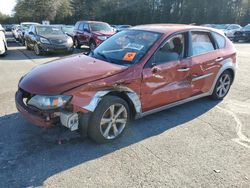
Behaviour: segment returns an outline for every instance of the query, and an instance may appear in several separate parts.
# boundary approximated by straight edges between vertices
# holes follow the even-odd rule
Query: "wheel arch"
[[[117,96],[121,98],[127,102],[131,110],[132,114],[132,118],[136,118],[140,117],[142,111],[141,108],[141,102],[139,97],[136,92],[135,92],[129,88],[121,86],[117,86],[106,90],[100,91],[97,92],[91,100],[91,102],[86,106],[83,108],[91,112],[94,112],[95,109],[99,103],[105,96],[110,95]]]
[[[216,76],[214,80],[213,84],[209,93],[212,95],[213,92],[216,85],[216,83],[219,78],[225,71],[229,71],[231,74],[233,79],[232,84],[233,82],[234,81],[237,67],[237,63],[234,63],[232,59],[230,58],[228,59],[227,59],[222,62],[222,66]]]

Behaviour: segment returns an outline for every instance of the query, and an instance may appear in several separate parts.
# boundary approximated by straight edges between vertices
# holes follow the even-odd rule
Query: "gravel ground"
[[[221,102],[216,102],[206,98],[182,105],[144,118],[133,122],[124,136],[113,143],[102,145],[96,145],[89,140],[80,138],[78,134],[63,128],[42,129],[30,124],[17,112],[14,102],[14,96],[19,78],[36,65],[65,56],[56,54],[52,55],[37,57],[32,51],[28,51],[9,38],[9,52],[7,56],[0,58],[0,83],[1,87],[0,94],[0,176],[0,187],[59,187],[197,187],[250,187],[250,76],[249,72],[250,44],[237,44],[239,67],[235,82],[228,96]],[[81,53],[81,50],[76,52]]]

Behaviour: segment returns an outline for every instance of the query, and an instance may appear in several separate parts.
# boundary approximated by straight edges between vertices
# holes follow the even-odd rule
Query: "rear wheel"
[[[127,102],[120,98],[115,96],[107,96],[103,98],[103,99],[99,104],[93,114],[91,118],[90,124],[88,130],[88,134],[91,139],[97,143],[104,143],[112,141],[121,136],[126,128],[130,118],[130,111]]]
[[[230,72],[226,70],[226,71],[223,72],[217,81],[217,82],[214,89],[213,93],[211,97],[216,100],[221,100],[227,95],[229,91],[233,80],[232,76]]]

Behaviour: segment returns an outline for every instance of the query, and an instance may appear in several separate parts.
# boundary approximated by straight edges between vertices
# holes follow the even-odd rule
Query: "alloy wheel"
[[[216,89],[216,93],[218,96],[218,97],[222,98],[226,95],[230,88],[231,83],[231,79],[229,75],[227,74],[223,74],[225,75],[222,75],[219,81],[219,83]]]
[[[120,104],[113,104],[105,111],[101,119],[100,124],[100,129],[101,133],[104,138],[109,140],[114,139],[120,135],[123,131],[125,127],[128,120],[128,114],[127,110],[124,105]]]

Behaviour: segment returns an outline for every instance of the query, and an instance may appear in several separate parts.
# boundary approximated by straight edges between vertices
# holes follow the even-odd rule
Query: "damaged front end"
[[[23,90],[23,89],[19,88],[19,89],[16,93],[15,100],[16,98],[16,106],[19,112],[23,115],[32,123],[41,127],[49,128],[59,123],[68,128],[72,131],[77,130],[79,126],[79,120],[78,113],[74,113],[72,110],[72,106],[69,103],[71,96],[65,96],[61,95],[53,96],[39,95],[35,95]]]

